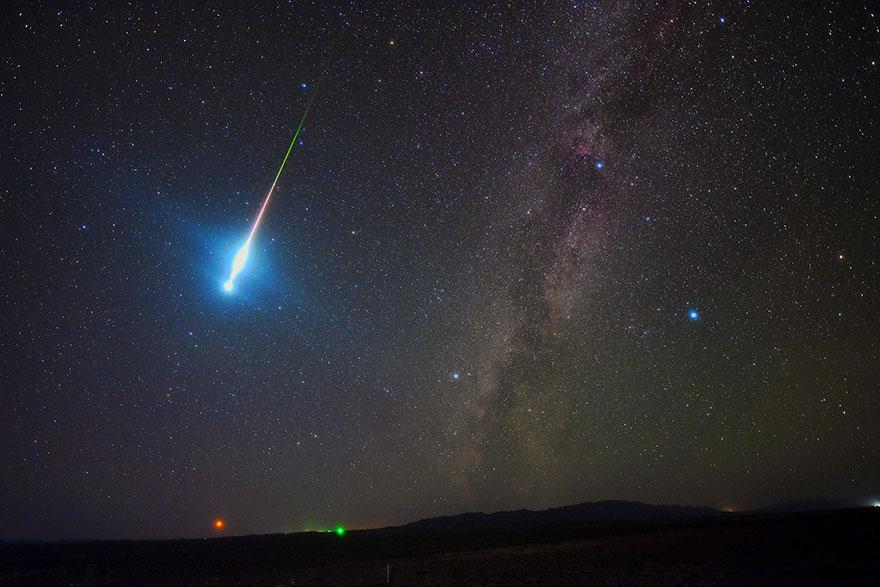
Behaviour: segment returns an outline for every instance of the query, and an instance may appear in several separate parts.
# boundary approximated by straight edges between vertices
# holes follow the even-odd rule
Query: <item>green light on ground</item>
[[[340,536],[344,536],[346,532],[345,528],[341,526],[336,526],[335,530],[334,530],[337,535]]]

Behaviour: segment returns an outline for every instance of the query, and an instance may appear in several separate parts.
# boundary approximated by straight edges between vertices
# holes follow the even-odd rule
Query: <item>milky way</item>
[[[827,1],[789,7],[746,2],[690,3],[581,2],[495,7],[370,6],[360,3],[186,10],[168,6],[5,7],[0,95],[7,140],[2,148],[3,260],[7,271],[0,357],[5,383],[0,401],[0,538],[209,536],[218,518],[230,534],[382,525],[462,511],[547,507],[588,500],[619,499],[741,508],[822,495],[876,500],[878,490],[878,231],[878,17],[863,6]],[[248,287],[229,297],[221,289],[236,249],[317,80],[323,75],[322,96],[297,144],[297,170],[277,184],[278,206],[264,219],[248,260]]]

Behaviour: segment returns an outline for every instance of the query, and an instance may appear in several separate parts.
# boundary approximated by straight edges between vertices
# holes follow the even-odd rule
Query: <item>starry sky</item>
[[[880,491],[878,159],[880,155],[880,13],[862,2],[574,2],[536,3],[245,3],[186,7],[180,3],[5,3],[0,31],[0,251],[6,279],[0,298],[0,537],[34,539],[208,536],[218,516],[230,534],[300,531],[331,526],[372,527],[467,511],[547,507],[608,498],[743,509],[820,496],[874,499]],[[316,101],[231,296],[222,287],[308,101],[322,77]]]

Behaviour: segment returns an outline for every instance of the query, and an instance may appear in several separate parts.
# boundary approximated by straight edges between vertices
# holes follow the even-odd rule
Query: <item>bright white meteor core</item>
[[[232,292],[234,288],[235,280],[245,266],[249,255],[249,251],[253,240],[286,163],[301,131],[317,93],[317,87],[309,100],[301,120],[296,130],[288,149],[256,218],[246,241],[236,254],[233,260],[230,275],[228,279],[223,285],[224,291],[228,293]]]
[[[250,245],[250,238],[243,247],[238,252],[234,258],[230,277],[224,284],[224,291],[231,292],[234,286],[234,279],[244,267],[248,257]]]

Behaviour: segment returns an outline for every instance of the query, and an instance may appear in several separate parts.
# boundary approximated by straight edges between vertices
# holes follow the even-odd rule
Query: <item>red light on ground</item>
[[[225,528],[225,524],[224,520],[217,518],[219,519],[215,519],[214,523],[214,527],[215,531],[221,531]]]

